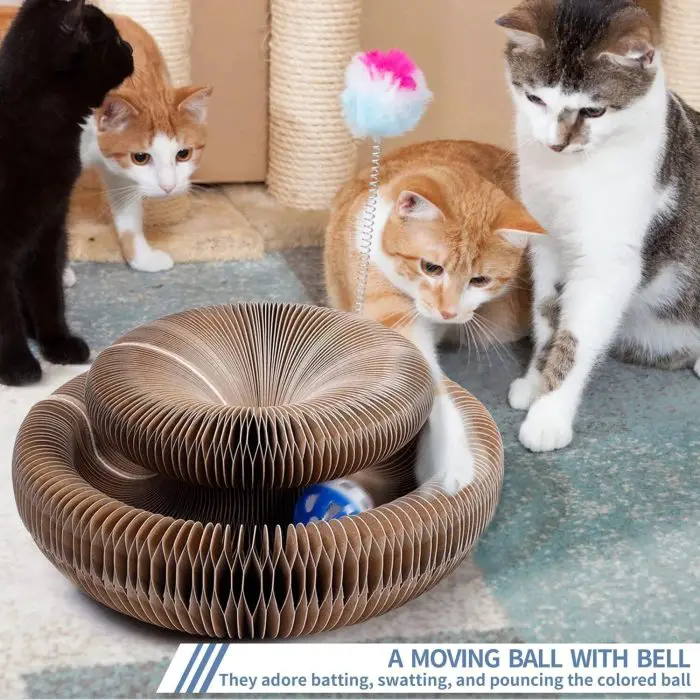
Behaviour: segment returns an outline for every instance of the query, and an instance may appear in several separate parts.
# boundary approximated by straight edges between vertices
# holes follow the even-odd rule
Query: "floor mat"
[[[523,416],[506,406],[507,385],[521,372],[530,351],[526,343],[484,352],[476,347],[450,348],[441,355],[445,372],[480,398],[494,415],[504,437],[506,470],[503,495],[495,520],[480,543],[475,556],[433,590],[396,611],[359,625],[316,637],[314,641],[537,642],[693,642],[698,634],[700,611],[696,598],[700,583],[700,422],[698,418],[698,379],[690,372],[668,373],[606,362],[594,377],[581,410],[575,440],[569,449],[550,455],[533,455],[519,445],[516,432]],[[50,367],[43,385],[28,389],[0,389],[0,595],[0,697],[152,697],[163,672],[181,637],[129,620],[90,601],[57,572],[38,551],[17,516],[11,485],[10,462],[15,433],[29,408],[79,370]],[[319,249],[306,249],[264,256],[260,261],[179,265],[167,274],[139,274],[119,265],[76,264],[78,284],[68,292],[71,322],[99,350],[136,325],[185,308],[214,303],[254,300],[318,303],[323,295]]]

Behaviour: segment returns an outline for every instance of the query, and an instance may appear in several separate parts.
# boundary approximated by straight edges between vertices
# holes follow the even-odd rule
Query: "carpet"
[[[495,520],[472,558],[432,591],[397,610],[363,624],[318,636],[314,641],[506,642],[694,642],[700,622],[697,592],[700,588],[700,422],[698,418],[698,379],[690,372],[667,373],[606,362],[595,377],[581,410],[577,435],[570,449],[550,455],[530,455],[516,440],[521,415],[509,410],[505,398],[510,381],[520,373],[530,351],[525,343],[503,351],[446,350],[441,360],[448,375],[477,395],[492,412],[503,433],[506,459],[504,491]],[[36,548],[17,517],[11,486],[10,464],[13,438],[28,408],[81,369],[50,368],[42,385],[24,390],[0,388],[0,684],[0,698],[152,697],[181,636],[139,624],[91,602],[51,567]],[[258,300],[320,302],[324,295],[318,249],[300,249],[267,255],[256,261],[181,265],[163,276],[143,275],[118,265],[76,264],[78,285],[68,293],[71,321],[97,351],[137,324],[189,307],[234,301]]]

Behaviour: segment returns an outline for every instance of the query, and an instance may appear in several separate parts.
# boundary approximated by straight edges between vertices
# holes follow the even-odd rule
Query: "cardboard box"
[[[513,147],[513,107],[506,88],[503,54],[505,39],[503,31],[495,25],[495,19],[516,5],[519,0],[372,0],[363,4],[362,48],[399,48],[405,50],[425,72],[429,86],[434,94],[434,101],[417,130],[406,137],[390,141],[390,149],[410,142],[442,138],[468,139],[489,142],[508,148]],[[656,18],[660,18],[661,0],[639,0]],[[367,149],[363,149],[361,162],[368,163]]]
[[[268,107],[268,67],[267,60],[268,0],[193,0],[192,5],[193,34],[192,39],[192,82],[199,84],[210,84],[215,87],[209,118],[210,125],[208,142],[197,178],[198,182],[260,182],[265,180],[267,169]]]
[[[517,4],[517,0],[364,0],[361,43],[363,49],[396,47],[407,51],[425,72],[435,100],[417,131],[407,137],[390,141],[390,148],[419,140],[442,138],[470,138],[512,148],[512,105],[506,89],[503,58],[504,34],[494,23],[496,18]],[[193,80],[217,86],[210,118],[210,138],[198,179],[205,182],[227,182],[264,181],[267,169],[268,95],[267,47],[269,0],[193,0]],[[660,19],[661,0],[638,0],[656,19]],[[363,149],[361,163],[368,162],[368,151]]]
[[[504,35],[493,20],[516,4],[517,0],[364,0],[361,44],[364,49],[397,47],[407,51],[425,72],[435,100],[417,131],[407,137],[390,141],[391,148],[413,141],[441,138],[467,138],[495,143],[507,147],[512,147],[512,107],[505,85],[503,62]],[[192,56],[193,83],[215,85],[210,116],[209,142],[197,178],[199,182],[263,182],[267,171],[268,115],[268,68],[269,0],[192,0],[193,23]],[[656,19],[660,19],[662,0],[638,0]],[[20,4],[20,0],[3,0],[3,4]],[[368,162],[366,150],[360,162]]]

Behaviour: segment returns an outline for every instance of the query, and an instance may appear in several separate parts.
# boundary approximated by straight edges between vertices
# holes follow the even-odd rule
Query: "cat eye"
[[[608,108],[584,108],[579,111],[580,117],[587,119],[593,119],[602,117],[606,112]]]
[[[181,149],[177,154],[177,158],[178,162],[185,162],[189,161],[192,157],[192,149]]]
[[[146,165],[151,162],[151,158],[150,154],[146,153],[139,152],[131,154],[132,161],[137,165],[142,166]]]
[[[542,99],[535,95],[527,92],[526,96],[529,101],[534,104],[541,106],[546,106],[546,103]]]
[[[488,286],[491,282],[491,278],[487,276],[475,276],[470,281],[470,286],[481,288]]]
[[[423,272],[427,275],[434,277],[438,277],[442,275],[444,271],[443,267],[425,260],[421,260],[421,268]]]

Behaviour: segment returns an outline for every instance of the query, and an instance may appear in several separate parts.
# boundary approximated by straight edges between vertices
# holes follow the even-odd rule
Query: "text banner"
[[[239,644],[181,644],[162,681],[158,693],[322,694],[389,694],[478,693],[483,694],[614,693],[651,694],[700,693],[700,645],[503,645],[315,644],[311,643]]]

